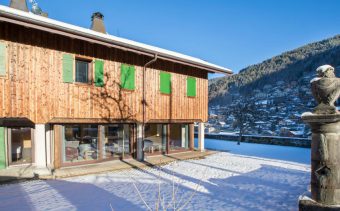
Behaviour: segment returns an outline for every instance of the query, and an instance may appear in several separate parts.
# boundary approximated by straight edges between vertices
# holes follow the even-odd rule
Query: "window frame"
[[[74,61],[74,84],[83,85],[92,85],[93,83],[93,71],[94,69],[93,64],[94,66],[93,58],[79,56],[75,56]],[[87,82],[83,82],[77,81],[77,62],[80,61],[88,63],[88,77],[87,75],[88,80]]]

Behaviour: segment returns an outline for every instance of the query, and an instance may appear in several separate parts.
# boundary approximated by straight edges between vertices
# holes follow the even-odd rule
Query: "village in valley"
[[[302,82],[303,86],[298,82],[294,81],[289,84],[287,84],[282,81],[276,82],[276,86],[264,85],[262,90],[256,89],[251,95],[250,100],[254,102],[260,112],[264,114],[256,121],[251,129],[247,130],[246,135],[280,136],[291,137],[307,137],[311,135],[310,129],[301,121],[301,114],[306,111],[310,110],[315,106],[315,102],[310,100],[312,96],[310,91],[309,82],[312,78],[306,76]],[[233,126],[235,119],[232,115],[227,116],[230,106],[217,105],[209,107],[209,121],[206,130],[210,133],[238,133]],[[240,96],[239,92],[232,95],[232,104],[236,104],[240,103],[238,99]]]
[[[282,81],[278,81],[271,85],[272,84],[263,85],[263,89],[256,89],[248,96],[249,100],[255,104],[257,108],[256,112],[261,112],[261,116],[253,122],[247,122],[244,124],[251,124],[246,131],[244,135],[255,136],[269,136],[284,137],[307,138],[311,138],[311,131],[308,125],[304,124],[301,118],[302,114],[307,111],[311,111],[316,106],[316,102],[312,98],[312,94],[310,88],[310,82],[315,75],[313,74],[307,74],[298,81],[293,81],[289,83]],[[209,120],[206,126],[206,132],[212,134],[239,135],[238,128],[234,126],[236,119],[231,113],[230,110],[242,102],[241,94],[238,92],[233,93],[229,93],[232,99],[230,103],[214,105],[209,105]],[[340,100],[337,101],[338,105],[340,106]],[[340,71],[340,66],[336,68]]]

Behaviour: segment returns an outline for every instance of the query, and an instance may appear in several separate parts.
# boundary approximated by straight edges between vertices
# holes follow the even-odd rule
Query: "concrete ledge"
[[[318,203],[310,198],[305,196],[301,197],[300,196],[299,203],[299,211],[338,211],[340,210],[340,206],[336,205],[325,205]]]
[[[217,153],[214,151],[207,151],[203,152],[193,151],[188,152],[183,152],[174,154],[166,155],[161,155],[149,157],[143,162],[138,161],[133,159],[108,161],[101,163],[91,164],[79,166],[61,168],[54,171],[52,176],[39,177],[45,179],[51,179],[71,177],[92,174],[102,173],[127,169],[136,168],[143,168],[153,166],[163,165],[171,162],[184,160],[195,159],[201,159],[206,156],[211,155]]]
[[[33,179],[34,177],[34,173],[35,167],[31,165],[23,165],[21,166],[17,166],[9,167],[6,169],[0,170],[0,184],[7,183],[20,180]]]
[[[261,144],[277,145],[284,146],[291,146],[305,148],[310,148],[311,146],[311,140],[306,138],[301,138],[285,137],[265,136],[259,136],[245,135],[243,136],[242,137],[242,142],[248,143]],[[239,137],[238,135],[215,134],[205,134],[205,138],[208,139],[216,139],[220,140],[233,141],[237,142],[237,141]],[[197,137],[197,134],[195,134],[195,137]]]
[[[163,165],[175,161],[187,160],[192,159],[201,159],[206,156],[211,155],[217,153],[214,151],[207,151],[203,152],[195,151],[190,151],[186,152],[182,152],[174,154],[166,155],[161,155],[149,157],[143,162],[140,162],[134,159],[109,161],[100,163],[83,165],[81,166],[67,167],[55,170],[51,173],[47,168],[37,168],[32,165],[27,165],[11,167],[0,171],[0,184],[3,184],[33,179],[51,179],[71,177],[85,175],[90,174],[94,174],[127,169],[136,168],[143,168],[152,166]]]

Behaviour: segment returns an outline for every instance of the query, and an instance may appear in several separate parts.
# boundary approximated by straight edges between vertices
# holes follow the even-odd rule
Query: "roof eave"
[[[158,58],[161,59],[174,62],[183,64],[203,69],[209,72],[227,74],[234,74],[231,70],[226,68],[207,65],[201,63],[167,54],[157,51],[147,49],[119,41],[106,38],[101,34],[96,32],[90,33],[69,28],[39,20],[39,19],[28,18],[20,15],[21,10],[16,12],[16,13],[4,11],[0,11],[0,21],[10,22],[16,24],[49,32],[87,41],[104,45],[111,47],[120,49],[152,57],[157,54]]]

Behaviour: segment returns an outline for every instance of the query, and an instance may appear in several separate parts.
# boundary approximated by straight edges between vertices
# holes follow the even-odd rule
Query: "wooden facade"
[[[0,21],[0,42],[6,43],[6,76],[0,76],[0,118],[26,118],[37,124],[72,122],[82,123],[129,122],[143,122],[143,108],[142,104],[143,96],[143,66],[152,58],[134,53],[104,46],[34,29]],[[162,60],[158,60],[145,71],[146,86],[146,122],[206,122],[208,115],[208,84],[207,71],[193,67]],[[92,59],[99,59],[104,60],[105,87],[97,87],[91,84],[64,83],[62,79],[62,60],[64,52],[79,57],[84,57]],[[134,65],[136,69],[135,90],[131,91],[120,89],[120,64]],[[168,95],[159,93],[159,77],[160,71],[171,72],[171,77],[172,94]],[[197,97],[187,97],[186,90],[186,80],[188,76],[195,77],[197,82]]]
[[[69,166],[101,162],[117,159],[135,158],[142,161],[145,156],[176,153],[194,149],[194,122],[199,122],[201,126],[208,120],[208,72],[232,73],[228,69],[211,64],[201,60],[173,52],[118,38],[94,31],[85,29],[0,5],[0,156],[0,169],[12,165],[33,164],[38,168],[56,169]],[[28,131],[32,131],[30,138],[21,135]],[[83,80],[74,80],[82,74]]]

